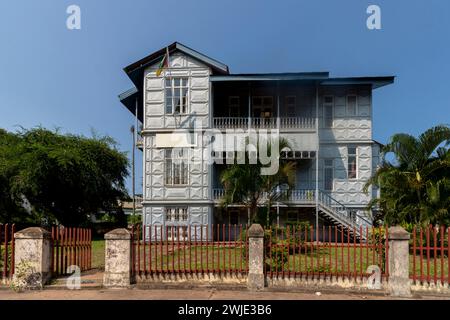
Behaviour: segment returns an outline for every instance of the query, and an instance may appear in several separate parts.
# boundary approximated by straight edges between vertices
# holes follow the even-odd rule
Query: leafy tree
[[[0,219],[22,221],[25,211],[29,220],[33,220],[39,223],[50,223],[57,222],[66,225],[79,225],[88,221],[89,217],[101,210],[105,212],[117,215],[120,211],[118,204],[118,199],[124,199],[128,197],[124,185],[125,178],[128,174],[128,161],[126,155],[118,151],[114,142],[110,137],[99,137],[87,138],[71,134],[64,135],[41,128],[37,128],[14,133],[0,132],[0,189],[2,193],[0,200],[0,210],[8,213]]]
[[[282,201],[287,198],[294,185],[295,173],[295,162],[280,161],[278,171],[273,175],[261,175],[261,168],[264,167],[258,160],[256,164],[251,164],[248,152],[245,152],[245,163],[241,164],[235,163],[230,165],[223,171],[220,179],[224,187],[225,192],[221,205],[225,207],[232,204],[241,204],[250,211],[250,219],[253,223],[258,216],[258,206],[266,206],[266,221],[262,221],[263,224],[270,225],[270,209],[273,203],[277,201]],[[290,147],[286,139],[279,139],[279,149],[275,151],[279,160],[280,151]],[[272,150],[270,142],[266,142],[269,157]],[[257,159],[260,159],[259,154],[259,144],[256,153]]]
[[[374,199],[368,206],[373,207],[378,207],[381,214],[380,218],[390,224],[412,223],[417,224],[426,224],[433,223],[448,224],[450,220],[449,212],[450,208],[450,127],[443,125],[433,127],[421,134],[418,138],[402,133],[392,136],[389,143],[383,148],[383,155],[381,164],[374,176],[369,180],[365,187],[366,192],[370,184],[379,187],[381,195],[379,199]],[[391,161],[386,159],[386,155],[393,155],[395,160]]]

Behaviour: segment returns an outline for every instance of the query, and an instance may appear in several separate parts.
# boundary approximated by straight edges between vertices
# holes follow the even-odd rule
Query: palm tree
[[[448,147],[450,143],[450,128],[444,124],[428,129],[417,138],[408,134],[400,133],[392,136],[389,143],[383,149],[382,162],[376,173],[366,184],[365,191],[372,185],[379,187],[381,195],[379,199],[374,199],[368,206],[372,208],[378,206],[385,222],[392,224],[408,222],[416,223],[441,223],[448,218],[449,208],[450,151]],[[387,159],[387,155],[393,155],[393,162]]]
[[[248,153],[245,154],[245,164],[239,164],[235,163],[228,166],[222,173],[220,179],[224,187],[225,193],[221,203],[224,208],[232,204],[241,204],[250,211],[250,221],[254,221],[257,215],[259,206],[263,205],[267,205],[267,215],[266,224],[269,224],[270,209],[273,203],[277,201],[282,201],[288,197],[294,185],[295,169],[295,163],[281,160],[279,163],[279,170],[273,175],[261,175],[261,169],[263,166],[258,160],[256,164],[250,164]],[[279,138],[279,149],[275,151],[279,160],[281,150],[290,149],[287,139]],[[267,148],[269,155],[272,150],[271,144],[267,141]],[[257,146],[257,159],[259,159],[259,146]]]

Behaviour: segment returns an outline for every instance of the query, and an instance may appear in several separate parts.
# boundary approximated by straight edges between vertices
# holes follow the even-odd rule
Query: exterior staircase
[[[365,233],[366,228],[371,227],[372,224],[367,218],[360,215],[355,212],[354,213],[348,208],[344,205],[336,200],[326,193],[320,190],[318,196],[318,200],[319,212],[326,218],[327,218],[334,223],[341,226],[348,231],[350,235],[355,237],[360,240],[363,241],[367,240],[366,231]]]
[[[367,235],[366,228],[371,227],[372,223],[367,218],[355,212],[329,195],[329,194],[319,189],[318,196],[318,209],[321,216],[348,231],[349,235],[361,241],[366,241]],[[311,207],[315,207],[316,203],[316,190],[310,189],[299,189],[288,192],[285,190],[280,191],[280,198],[286,200],[281,200],[281,202],[286,202],[287,205],[292,204],[296,204],[305,205]],[[213,189],[213,197],[216,201],[220,201],[224,194],[224,189]],[[267,194],[263,194],[261,198],[261,205],[263,206],[267,198]]]

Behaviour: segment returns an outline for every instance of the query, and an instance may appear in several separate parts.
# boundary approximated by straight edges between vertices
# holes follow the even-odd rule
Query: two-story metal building
[[[277,224],[307,220],[320,225],[339,224],[346,228],[356,228],[370,224],[370,215],[366,210],[367,203],[377,195],[377,190],[370,189],[368,193],[363,192],[363,185],[373,173],[379,161],[380,145],[372,139],[372,91],[394,82],[393,76],[335,78],[327,72],[314,72],[230,74],[228,66],[177,42],[176,42],[128,66],[124,70],[134,84],[133,88],[119,95],[121,102],[135,115],[142,125],[143,175],[143,225],[174,227],[168,229],[166,237],[172,240],[177,234],[186,237],[186,225],[209,225],[213,223],[246,224],[248,220],[247,211],[238,205],[223,209],[219,204],[223,191],[219,177],[227,164],[209,161],[211,135],[204,132],[225,132],[229,130],[276,130],[289,141],[292,150],[283,150],[282,157],[296,161],[296,184],[287,201],[276,204]],[[168,51],[167,67],[160,69],[160,64]]]

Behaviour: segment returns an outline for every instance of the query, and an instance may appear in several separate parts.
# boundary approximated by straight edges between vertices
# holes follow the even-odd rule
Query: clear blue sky
[[[385,143],[391,134],[398,132],[419,133],[429,127],[441,123],[450,123],[450,100],[448,76],[450,72],[450,0],[369,1],[361,0],[225,1],[193,0],[189,1],[105,0],[2,0],[0,4],[0,127],[13,131],[20,125],[28,128],[38,125],[53,128],[60,127],[62,131],[90,135],[93,128],[99,133],[114,136],[123,151],[131,151],[129,128],[133,122],[133,117],[118,101],[117,95],[131,86],[131,82],[122,70],[125,66],[174,41],[178,41],[229,65],[231,72],[329,71],[334,76],[397,75],[396,84],[374,91],[374,138]],[[369,31],[366,27],[366,8],[371,4],[380,5],[382,12],[382,30]],[[69,31],[66,27],[66,8],[72,4],[80,5],[82,12],[82,29]],[[141,170],[138,170],[138,190],[141,190]]]

